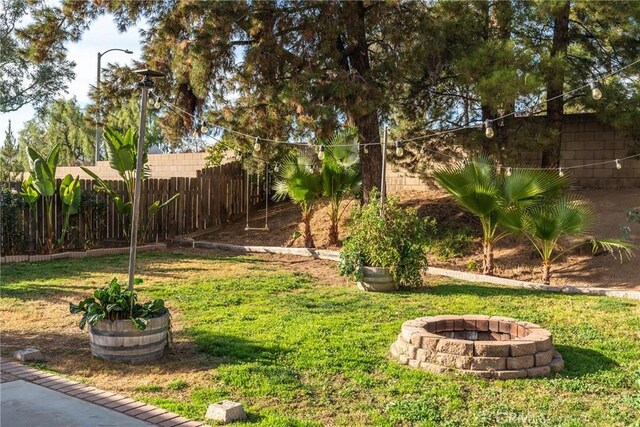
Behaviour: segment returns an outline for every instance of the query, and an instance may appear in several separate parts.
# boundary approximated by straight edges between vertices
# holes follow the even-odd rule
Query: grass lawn
[[[141,367],[103,362],[91,357],[87,335],[76,328],[77,316],[68,315],[68,303],[88,296],[93,289],[115,276],[125,279],[127,263],[125,256],[3,266],[0,306],[3,356],[15,349],[33,345],[43,350],[48,359],[41,367],[89,384],[130,396],[195,419],[202,419],[208,404],[224,398],[242,401],[252,424],[270,426],[362,425],[403,426],[588,426],[638,426],[640,418],[640,302],[600,297],[558,295],[469,284],[436,278],[423,290],[390,294],[362,293],[336,276],[331,263],[273,256],[234,256],[182,250],[145,254],[139,256],[139,275],[146,281],[138,287],[142,298],[163,297],[173,313],[175,346],[162,361]],[[399,365],[386,357],[403,321],[426,315],[467,313],[509,316],[537,323],[553,332],[556,348],[564,356],[566,371],[547,379],[492,381],[457,375],[438,376]]]

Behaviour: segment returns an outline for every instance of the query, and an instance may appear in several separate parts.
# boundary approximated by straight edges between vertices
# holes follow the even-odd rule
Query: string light
[[[257,153],[258,152],[261,150],[261,144],[259,142],[259,137],[256,137],[255,140],[254,149]]]
[[[484,123],[485,131],[485,136],[488,138],[493,138],[494,134],[495,134],[492,125],[491,120],[487,119]]]
[[[279,172],[279,165],[276,163],[274,166],[274,172],[277,173]]]
[[[505,175],[507,176],[511,176],[512,174],[512,167],[507,167],[506,170]]]
[[[525,110],[529,115],[535,114],[539,107],[552,100],[562,98],[582,90],[586,87],[590,87],[592,91],[592,95],[594,99],[601,99],[602,93],[598,82],[607,77],[615,75],[636,64],[640,63],[640,59],[638,59],[610,73],[583,85],[546,100]],[[396,140],[396,155],[400,156],[405,153],[402,149],[402,142],[408,142],[417,145],[416,141],[435,137],[464,130],[479,127],[476,125],[472,125],[458,128],[449,129],[408,139]],[[573,166],[558,169],[559,176],[564,176],[565,170],[603,165],[609,163],[615,162],[616,168],[620,169],[622,167],[621,162],[626,159],[639,157],[640,153],[624,158]],[[483,124],[487,138],[491,138],[496,135],[492,125],[493,122],[501,123],[499,121],[511,115],[515,116],[523,112],[514,111],[493,119],[487,119]],[[283,141],[264,139],[262,140],[288,145],[309,145],[309,142],[297,141]],[[213,124],[213,126],[236,134],[250,138],[254,138],[254,136],[234,130],[220,125]],[[172,109],[196,119],[194,115],[176,106],[165,102],[161,102]],[[365,154],[369,154],[368,145],[383,145],[383,143],[370,141],[361,145]],[[513,167],[512,170],[550,170],[547,168]],[[455,160],[456,156],[450,155],[439,151],[426,148],[426,150],[431,151],[439,155],[448,157]],[[253,149],[259,150],[259,137],[255,137],[256,142]],[[216,141],[226,146],[223,142],[210,135],[205,135]],[[160,100],[158,96],[155,103],[160,107]],[[462,159],[463,167],[467,164],[466,159]],[[400,144],[400,150],[397,149]]]
[[[395,153],[397,157],[402,157],[404,153],[402,141],[396,141],[395,144]]]
[[[593,100],[600,100],[602,97],[602,92],[600,88],[598,83],[596,81],[592,81],[591,83],[590,81],[590,85],[592,96]]]
[[[162,107],[161,102],[159,97],[156,97],[156,99],[154,105],[153,104],[154,109],[158,110]]]
[[[322,161],[325,157],[324,149],[324,145],[320,145],[319,148],[318,155],[318,159]]]
[[[208,130],[206,122],[203,122],[203,123],[200,129],[202,134],[206,134]]]

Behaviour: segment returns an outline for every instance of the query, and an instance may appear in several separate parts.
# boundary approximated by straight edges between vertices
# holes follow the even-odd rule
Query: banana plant
[[[35,240],[38,249],[40,242],[39,236],[38,217],[35,211],[37,203],[39,196],[38,192],[33,188],[31,174],[21,183],[21,190],[20,194],[29,206],[29,211],[30,215],[35,219]]]
[[[71,215],[78,213],[81,201],[81,192],[79,176],[74,179],[71,174],[67,174],[62,181],[60,185],[59,194],[62,204],[63,224],[61,237],[58,242],[62,246],[64,243],[69,226],[69,219]]]
[[[48,252],[53,251],[55,244],[54,217],[53,216],[53,201],[56,190],[56,181],[55,177],[60,151],[60,145],[56,144],[46,158],[33,148],[27,145],[27,151],[30,170],[30,186],[44,199],[47,222],[47,248]]]
[[[110,127],[105,127],[104,137],[108,161],[112,169],[116,171],[124,181],[127,194],[126,199],[111,189],[108,184],[87,167],[80,167],[95,181],[94,189],[99,192],[103,192],[113,200],[117,212],[125,218],[124,235],[130,239],[129,233],[132,215],[132,202],[134,197],[137,154],[137,132],[133,129],[129,129],[123,134]],[[148,207],[147,221],[139,225],[139,236],[140,242],[144,241],[150,221],[157,212],[177,199],[180,193],[177,193],[164,202],[156,201]],[[146,180],[148,176],[147,154],[145,149],[143,160],[143,173],[142,180]]]

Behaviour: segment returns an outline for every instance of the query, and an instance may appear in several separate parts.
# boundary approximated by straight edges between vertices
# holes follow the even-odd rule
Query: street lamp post
[[[96,82],[97,100],[97,115],[95,129],[95,164],[99,159],[100,155],[99,155],[101,132],[101,107],[100,103],[101,97],[100,91],[101,73],[101,57],[107,53],[113,51],[121,51],[127,54],[133,54],[132,50],[124,49],[113,48],[101,53],[99,51],[97,54],[97,78]]]
[[[143,76],[143,80],[138,85],[141,89],[141,94],[140,123],[138,135],[136,162],[136,169],[132,217],[130,241],[130,251],[129,268],[128,289],[133,291],[136,258],[138,227],[140,204],[140,196],[142,181],[142,175],[144,151],[144,139],[146,131],[146,113],[148,98],[148,92],[154,85],[151,77],[164,77],[163,73],[148,69],[134,70],[136,74]]]

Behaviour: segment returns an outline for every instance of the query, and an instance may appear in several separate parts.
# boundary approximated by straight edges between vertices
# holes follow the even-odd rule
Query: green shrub
[[[474,243],[474,239],[473,232],[467,228],[454,227],[449,225],[441,226],[435,223],[435,220],[431,220],[429,223],[432,232],[429,236],[429,241],[428,245],[430,253],[443,260],[464,256],[469,252]]]
[[[388,268],[395,282],[402,286],[418,286],[422,284],[420,271],[427,267],[426,252],[428,240],[426,231],[430,226],[428,219],[420,219],[415,208],[404,208],[400,206],[397,198],[391,197],[384,203],[384,213],[380,216],[380,196],[378,192],[371,192],[369,203],[354,210],[347,228],[347,235],[340,256],[338,267],[340,275],[348,275],[358,280],[362,278],[361,267],[368,266]]]
[[[24,251],[26,245],[23,224],[23,218],[22,213],[25,203],[21,196],[16,192],[8,188],[3,186],[1,190],[0,199],[0,209],[2,213],[0,216],[1,226],[1,246],[3,255],[7,255],[19,253]]]
[[[92,326],[103,320],[119,320],[130,319],[137,329],[144,330],[150,319],[164,315],[168,310],[165,308],[163,299],[157,299],[141,304],[137,302],[137,294],[132,290],[124,290],[118,282],[116,278],[113,278],[107,287],[95,290],[94,297],[89,297],[82,301],[77,305],[70,303],[70,313],[74,314],[79,313],[84,313],[78,325],[82,330],[88,322]]]

